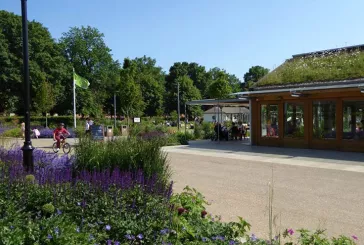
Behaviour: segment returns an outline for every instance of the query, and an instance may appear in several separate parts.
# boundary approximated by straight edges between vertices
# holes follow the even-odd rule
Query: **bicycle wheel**
[[[68,143],[64,143],[63,146],[63,151],[66,155],[67,154],[71,151],[71,145]]]
[[[53,152],[56,153],[57,153],[57,144],[55,141],[52,147]]]

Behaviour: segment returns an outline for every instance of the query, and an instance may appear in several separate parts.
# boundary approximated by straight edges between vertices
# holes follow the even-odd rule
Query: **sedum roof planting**
[[[364,78],[364,45],[357,46],[321,51],[299,55],[295,55],[277,68],[268,74],[256,83],[254,87],[274,87],[288,85],[329,82],[358,79],[360,78]]]

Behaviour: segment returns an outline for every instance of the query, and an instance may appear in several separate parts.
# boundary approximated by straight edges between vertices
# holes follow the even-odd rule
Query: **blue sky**
[[[158,65],[167,71],[172,64],[179,61],[196,62],[209,69],[216,66],[224,69],[242,79],[245,72],[253,65],[261,65],[271,69],[278,65],[294,54],[364,43],[364,35],[361,18],[364,7],[364,0],[257,0],[253,1],[243,0],[184,0],[180,1],[168,0],[52,0],[28,0],[28,17],[43,23],[50,31],[54,37],[58,38],[72,26],[90,25],[97,28],[105,34],[105,41],[112,50],[113,57],[121,61],[126,57],[134,58],[146,55],[156,59]],[[20,14],[20,0],[1,0],[0,9],[6,10]]]

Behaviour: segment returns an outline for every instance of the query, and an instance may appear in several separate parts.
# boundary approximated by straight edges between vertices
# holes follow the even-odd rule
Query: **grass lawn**
[[[298,57],[288,60],[276,69],[256,83],[256,87],[260,87],[302,83],[313,82],[334,81],[364,78],[364,52],[358,50],[349,52],[343,51],[327,53],[317,55],[313,54],[306,57]]]

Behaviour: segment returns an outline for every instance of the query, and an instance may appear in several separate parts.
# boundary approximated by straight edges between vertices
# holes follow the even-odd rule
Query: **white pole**
[[[73,97],[74,113],[74,129],[76,129],[76,94],[75,79],[75,71],[73,67]]]
[[[177,92],[178,94],[178,121],[177,119],[178,127],[178,133],[180,130],[180,83],[178,82]]]
[[[249,98],[249,116],[248,114],[249,122],[249,130],[250,134],[249,139],[249,145],[252,145],[252,122],[251,117],[252,113],[251,115],[252,109],[251,110],[252,102],[252,98]],[[259,128],[258,125],[257,128]]]

